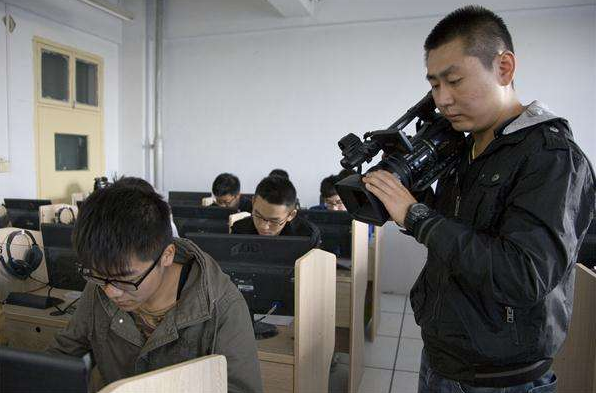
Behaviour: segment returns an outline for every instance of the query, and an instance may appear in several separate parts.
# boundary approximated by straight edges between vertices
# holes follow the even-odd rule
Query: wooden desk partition
[[[365,297],[368,278],[368,224],[353,220],[352,225],[353,240],[352,243],[352,284],[350,300],[350,332],[349,336],[350,354],[349,358],[350,366],[350,372],[348,388],[348,392],[353,393],[357,393],[361,382],[364,371],[364,332],[365,324],[364,317]]]
[[[247,212],[237,212],[239,213],[231,214],[229,217],[229,224],[230,232],[231,234],[231,229],[235,222],[251,216],[251,213]]]
[[[369,270],[369,281],[371,281],[372,291],[372,316],[370,322],[369,337],[370,341],[374,341],[377,335],[380,323],[380,299],[381,295],[380,282],[380,275],[382,255],[381,252],[381,243],[383,239],[383,227],[374,226],[374,241],[371,247],[371,252],[369,256]]]
[[[54,223],[55,221],[57,211],[64,207],[70,207],[74,214],[74,218],[75,220],[78,214],[78,209],[76,205],[60,204],[55,204],[51,205],[45,205],[39,207],[40,223]],[[62,222],[65,223],[70,224],[73,218],[69,210],[65,208],[65,211],[61,212]]]
[[[558,391],[565,393],[596,393],[596,272],[580,264],[576,264],[576,274],[573,313],[566,341],[554,361],[553,368],[558,378]]]
[[[208,196],[210,197],[205,197],[201,199],[201,206],[211,206],[214,202],[215,204],[215,198],[212,196]]]
[[[292,392],[296,393],[327,392],[329,375],[335,340],[335,301],[336,259],[333,254],[318,249],[312,250],[296,262],[295,277],[295,315],[293,327],[278,326],[279,333],[276,337],[258,341],[258,353],[265,393],[275,393]]]
[[[125,379],[114,382],[102,389],[99,393],[161,393],[165,392],[180,393],[227,393],[227,365],[225,357],[221,355],[211,355],[189,361]]]

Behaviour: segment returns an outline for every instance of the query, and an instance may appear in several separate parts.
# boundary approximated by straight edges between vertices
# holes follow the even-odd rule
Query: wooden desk
[[[257,341],[260,364],[265,393],[290,392],[327,392],[329,375],[335,340],[335,301],[336,259],[334,255],[321,250],[312,250],[296,262],[295,275],[295,319],[292,327],[278,326],[279,333],[276,337]],[[55,334],[67,325],[70,315],[54,316],[49,315],[54,309],[40,310],[17,306],[5,306],[6,330],[9,346],[40,351],[46,348]],[[52,296],[63,298],[67,291],[52,290]],[[45,294],[45,290],[38,293]]]

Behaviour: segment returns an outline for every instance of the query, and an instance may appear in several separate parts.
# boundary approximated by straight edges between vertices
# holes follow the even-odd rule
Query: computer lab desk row
[[[323,262],[313,263],[306,269],[304,264],[313,258],[320,259],[319,255],[331,255],[318,250],[311,252],[297,262],[297,267],[302,266],[301,275],[297,273],[296,298],[294,327],[279,326],[279,335],[270,339],[258,341],[259,357],[266,392],[289,392],[310,391],[300,386],[319,387],[327,386],[329,367],[333,351],[350,353],[350,366],[349,392],[357,392],[364,371],[365,301],[368,286],[369,301],[372,305],[371,332],[377,331],[374,315],[378,313],[378,265],[369,260],[368,227],[364,224],[353,221],[352,270],[333,269],[333,276],[331,282],[323,284],[320,280],[330,277]],[[10,346],[27,349],[40,350],[46,347],[56,332],[67,325],[70,315],[50,316],[53,309],[42,310],[6,305],[4,309],[4,330]],[[377,227],[376,240],[372,250],[378,258],[381,232]],[[330,331],[322,316],[316,316],[322,309],[326,318],[332,315]],[[67,291],[53,290],[52,295],[58,297],[63,296]],[[304,339],[295,340],[298,331],[302,332]],[[300,370],[308,370],[308,374],[303,378]],[[47,290],[42,288],[38,294],[45,294]],[[331,256],[335,268],[335,257]],[[66,298],[65,305],[71,301]]]
[[[278,326],[279,334],[272,338],[258,341],[258,353],[265,392],[328,392],[329,371],[334,350],[335,334],[335,303],[336,259],[334,255],[321,250],[312,250],[296,262],[295,275],[295,315],[293,324],[289,326]],[[12,347],[39,351],[47,347],[54,335],[68,324],[71,315],[52,316],[53,309],[42,310],[5,304],[3,308],[4,332],[8,345]],[[71,300],[64,297],[68,291],[54,289],[52,296],[64,298],[67,305]],[[40,290],[38,294],[45,294],[47,290]]]

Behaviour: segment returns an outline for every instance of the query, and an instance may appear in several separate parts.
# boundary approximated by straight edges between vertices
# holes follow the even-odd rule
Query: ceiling
[[[454,0],[315,0],[314,11],[311,16],[294,17],[290,15],[284,16],[280,10],[279,2],[298,7],[311,0],[167,0],[166,4],[165,35],[166,39],[171,39],[209,35],[279,29],[293,27],[340,24],[412,18],[435,17],[441,16],[461,6],[470,3]],[[596,5],[596,0],[476,0],[475,2],[498,12],[575,6]]]

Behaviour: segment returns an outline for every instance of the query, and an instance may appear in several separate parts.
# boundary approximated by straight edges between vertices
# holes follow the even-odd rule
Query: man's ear
[[[511,85],[514,79],[515,72],[516,68],[516,58],[514,53],[510,51],[504,51],[503,53],[497,56],[495,65],[498,75],[499,82],[502,86],[506,86]]]
[[[292,221],[296,216],[297,214],[297,210],[295,207],[292,212],[290,214],[287,220],[287,222],[288,222]]]
[[[173,265],[176,249],[175,245],[173,243],[169,245],[168,245],[164,251],[162,255],[161,261],[161,265],[165,267]]]

